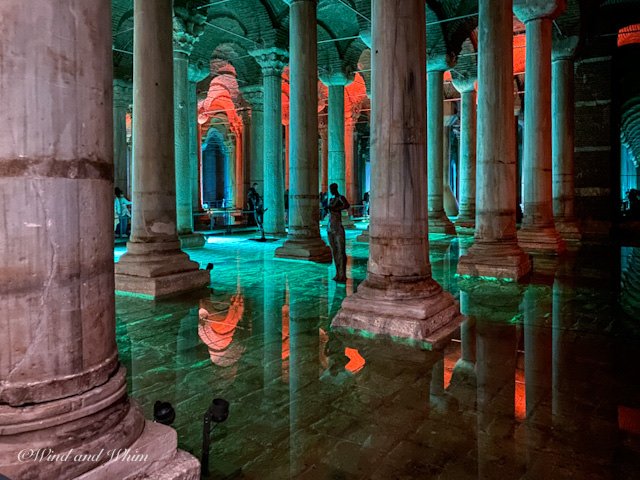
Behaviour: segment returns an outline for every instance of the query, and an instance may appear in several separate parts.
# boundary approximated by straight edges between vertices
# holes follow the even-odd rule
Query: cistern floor
[[[316,479],[469,479],[482,478],[577,479],[640,478],[640,375],[637,367],[640,342],[639,285],[631,281],[628,271],[640,272],[640,254],[632,249],[600,245],[587,246],[556,263],[542,261],[530,283],[518,284],[455,278],[456,261],[469,242],[442,236],[430,239],[434,278],[461,301],[461,308],[470,315],[444,352],[429,351],[395,341],[330,331],[330,323],[344,298],[365,278],[368,245],[354,242],[355,232],[348,233],[348,285],[335,285],[333,266],[274,259],[273,252],[282,242],[256,243],[247,235],[212,237],[204,248],[187,252],[204,267],[212,261],[211,291],[156,303],[133,297],[117,296],[117,336],[121,359],[128,371],[129,391],[151,419],[155,400],[169,401],[175,408],[180,447],[201,458],[203,414],[214,397],[230,401],[229,419],[213,429],[210,462],[211,478],[278,479],[293,478]]]

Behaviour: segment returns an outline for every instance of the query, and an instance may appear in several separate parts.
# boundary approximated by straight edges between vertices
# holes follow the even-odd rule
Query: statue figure
[[[332,279],[338,283],[346,283],[346,258],[345,231],[342,222],[342,211],[348,209],[350,205],[346,198],[339,193],[337,183],[331,183],[330,188],[331,198],[328,205],[327,210],[329,214],[329,220],[327,229],[330,246],[336,268],[336,276]]]

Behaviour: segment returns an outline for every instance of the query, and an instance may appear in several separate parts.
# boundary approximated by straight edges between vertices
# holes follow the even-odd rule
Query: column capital
[[[427,72],[433,72],[440,71],[444,72],[451,69],[456,63],[457,59],[448,54],[438,54],[436,55],[428,55],[427,60]]]
[[[190,55],[196,42],[204,31],[204,26],[206,18],[205,10],[196,8],[205,3],[201,0],[177,0],[174,5],[173,28],[173,42],[174,52],[178,52],[186,55]]]
[[[270,47],[272,48],[260,49],[249,52],[260,66],[261,67],[263,76],[280,76],[284,68],[288,63],[289,55],[287,51],[283,49],[275,47]]]
[[[330,68],[319,74],[319,77],[323,84],[328,87],[335,86],[340,86],[344,87],[352,83],[355,77],[355,75],[348,69],[332,69]]]
[[[199,60],[195,62],[190,61],[188,67],[188,81],[193,83],[197,83],[207,78],[210,74],[210,67],[205,61]]]
[[[114,105],[121,107],[126,108],[132,103],[133,88],[131,83],[120,79],[113,79],[113,99]]]
[[[452,79],[452,83],[454,87],[459,93],[463,93],[470,92],[475,90],[475,85],[477,81],[477,75],[470,72],[460,72],[456,70],[452,70],[451,73]]]
[[[570,36],[565,38],[554,38],[552,46],[552,61],[569,60],[573,59],[579,43],[579,36]]]
[[[553,19],[560,15],[566,8],[567,4],[567,0],[514,0],[513,7],[513,11],[520,21],[526,24],[528,22],[533,20],[546,18],[549,19]]]
[[[253,110],[263,111],[264,100],[263,87],[260,85],[253,85],[251,86],[240,87],[240,92],[244,100],[248,102]]]

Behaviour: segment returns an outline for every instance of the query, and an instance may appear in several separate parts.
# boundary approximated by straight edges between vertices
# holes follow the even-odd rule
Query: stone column
[[[113,80],[113,114],[114,136],[114,185],[123,191],[127,197],[130,197],[128,176],[127,153],[127,143],[126,120],[127,110],[132,102],[132,90],[130,84],[120,79]]]
[[[425,105],[426,40],[424,2],[420,0],[373,0],[373,52],[372,149],[372,167],[370,249],[367,277],[355,294],[345,299],[333,322],[332,327],[341,327],[422,340],[436,346],[446,340],[460,323],[459,310],[451,295],[433,280],[429,261],[427,197],[426,145],[426,110],[415,105]]]
[[[345,178],[346,184],[345,195],[350,203],[353,205],[359,204],[361,199],[358,193],[358,171],[356,149],[357,144],[354,140],[355,127],[357,122],[357,114],[355,118],[351,117],[347,118],[345,125]]]
[[[204,236],[194,233],[192,188],[193,184],[192,165],[190,154],[190,131],[189,124],[191,116],[189,110],[190,91],[189,72],[189,58],[194,46],[203,30],[204,21],[207,17],[190,8],[176,8],[173,24],[174,110],[176,203],[177,231],[183,248],[203,246],[205,241]]]
[[[200,192],[200,149],[201,147],[199,137],[198,111],[197,84],[206,78],[210,75],[210,67],[202,62],[190,62],[188,68],[188,114],[189,162],[191,173],[192,206],[194,211],[202,211]]]
[[[243,167],[243,157],[244,153],[243,140],[244,134],[241,126],[235,130],[235,144],[234,148],[235,154],[235,160],[234,193],[234,207],[237,209],[243,207],[244,199],[244,190]]]
[[[282,161],[282,89],[281,82],[282,72],[288,60],[288,52],[277,48],[255,51],[251,53],[262,68],[264,99],[264,155],[263,160],[264,196],[265,209],[269,210],[264,214],[264,231],[268,234],[282,236],[286,235],[285,226],[284,203],[284,175]]]
[[[340,192],[344,195],[346,194],[346,175],[345,152],[345,86],[351,83],[352,79],[340,72],[333,75],[322,76],[321,79],[328,88],[328,184],[336,183]]]
[[[323,192],[328,192],[328,156],[329,158],[328,149],[328,132],[327,117],[324,116],[319,119],[319,133],[321,141],[320,178],[320,190]]]
[[[553,211],[556,229],[565,241],[580,241],[581,235],[575,215],[574,192],[574,132],[575,128],[574,115],[574,65],[573,56],[577,42],[577,36],[557,41],[554,45],[552,56],[552,157]]]
[[[494,277],[518,279],[528,273],[531,267],[529,259],[517,244],[516,227],[516,151],[513,113],[513,17],[511,0],[479,0],[478,78],[478,115],[476,189],[476,228],[474,244],[460,260],[458,266],[458,273],[464,275]]]
[[[547,0],[533,4],[530,0],[515,0],[514,11],[520,20],[525,23],[527,44],[536,46],[527,50],[526,61],[525,123],[524,132],[523,177],[523,204],[524,215],[521,229],[518,233],[518,240],[521,247],[531,253],[547,253],[556,254],[565,250],[565,245],[556,230],[553,215],[552,193],[551,122],[551,64],[552,20],[565,8],[565,0]]]
[[[236,156],[235,148],[236,144],[236,138],[234,134],[231,133],[226,136],[224,143],[227,151],[227,156],[225,160],[224,171],[224,198],[226,202],[226,206],[229,207],[234,202],[235,196],[235,178]]]
[[[264,132],[263,115],[264,103],[263,88],[261,84],[255,86],[243,87],[240,89],[243,97],[251,106],[250,135],[250,142],[251,150],[244,153],[249,154],[250,161],[248,167],[248,171],[249,177],[244,179],[250,189],[254,182],[258,184],[257,191],[264,197],[264,152],[263,148],[264,144]]]
[[[446,215],[443,200],[443,184],[444,180],[443,171],[443,130],[444,126],[443,85],[444,70],[439,68],[435,69],[429,66],[427,77],[427,113],[428,121],[427,132],[428,197],[429,221],[429,232],[455,235],[455,227]]]
[[[331,262],[331,253],[329,247],[320,239],[319,222],[319,205],[318,158],[317,137],[318,133],[317,106],[317,23],[316,18],[317,0],[291,0],[290,7],[290,149],[289,227],[287,239],[282,247],[276,250],[276,257],[299,259],[321,262]]]
[[[165,426],[146,423],[138,406],[127,398],[126,375],[118,360],[115,329],[113,261],[113,125],[111,45],[111,2],[107,0],[58,2],[7,0],[0,3],[2,58],[0,100],[3,106],[0,115],[0,191],[3,197],[0,242],[0,368],[1,468],[3,476],[14,479],[131,478],[148,474],[153,478],[181,455],[183,472],[197,476],[198,466],[196,458],[176,453],[176,432]],[[148,455],[146,462],[108,462],[107,450],[127,449]],[[69,458],[42,462],[35,452],[65,455],[72,450]],[[73,461],[74,454],[92,456],[90,461]]]
[[[238,185],[242,185],[242,191],[237,193],[240,200],[239,206],[244,209],[247,204],[247,194],[251,185],[250,180],[250,171],[252,151],[252,118],[249,110],[245,110],[241,112],[243,124],[242,137],[242,144],[241,169],[236,168],[236,174],[238,177],[242,176],[242,181],[238,180]]]
[[[209,284],[209,273],[203,270],[184,253],[180,249],[176,226],[173,100],[172,24],[172,2],[168,0],[137,0],[135,4],[134,56],[134,114],[133,134],[135,144],[132,232],[126,252],[115,266],[116,290],[135,293],[152,298],[167,296],[202,287]]]
[[[459,172],[460,178],[460,210],[455,223],[456,227],[475,228],[476,204],[476,130],[477,125],[476,106],[475,77],[461,77],[453,73],[453,85],[461,93],[460,138],[460,168]]]
[[[289,189],[289,163],[290,129],[289,124],[287,119],[285,123],[285,127],[284,156],[284,165],[285,189]],[[325,162],[324,166],[326,171],[327,164]]]

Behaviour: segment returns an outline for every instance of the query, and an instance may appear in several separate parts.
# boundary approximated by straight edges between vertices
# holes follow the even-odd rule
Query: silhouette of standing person
[[[345,232],[341,218],[343,210],[347,210],[350,206],[346,198],[339,193],[337,184],[333,182],[330,186],[330,192],[332,196],[329,202],[327,209],[329,213],[329,219],[327,231],[330,245],[336,269],[336,276],[332,279],[339,283],[346,283],[346,257]]]

